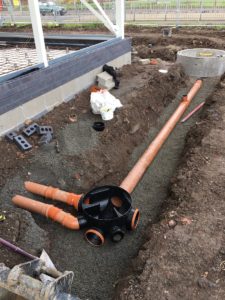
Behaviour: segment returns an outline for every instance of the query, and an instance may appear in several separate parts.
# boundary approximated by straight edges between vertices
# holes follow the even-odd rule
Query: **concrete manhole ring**
[[[177,63],[180,63],[184,68],[186,74],[190,76],[199,77],[214,77],[221,76],[225,71],[225,51],[217,49],[203,48],[197,48],[193,49],[188,49],[182,50],[177,53]]]

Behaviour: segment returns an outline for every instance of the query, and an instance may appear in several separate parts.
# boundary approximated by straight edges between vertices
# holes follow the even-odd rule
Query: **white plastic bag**
[[[109,120],[113,119],[115,109],[121,107],[122,107],[122,105],[119,99],[116,98],[106,90],[104,89],[101,90],[96,92],[92,92],[91,95],[90,102],[93,114],[101,114],[102,119],[105,120]]]

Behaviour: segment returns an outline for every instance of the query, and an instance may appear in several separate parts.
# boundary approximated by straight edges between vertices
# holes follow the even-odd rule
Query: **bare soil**
[[[117,110],[114,119],[106,123],[106,128],[101,134],[92,130],[92,123],[101,119],[91,113],[89,103],[90,91],[86,90],[67,103],[61,105],[36,122],[40,124],[51,125],[54,129],[54,141],[48,145],[38,146],[38,136],[29,139],[34,147],[29,153],[22,153],[13,145],[3,139],[0,143],[0,151],[5,156],[0,161],[0,214],[6,215],[6,220],[0,223],[0,236],[9,240],[35,255],[45,248],[49,253],[59,270],[73,270],[75,274],[73,292],[83,299],[112,299],[116,285],[115,299],[181,299],[224,299],[225,290],[223,278],[224,242],[223,228],[224,212],[223,198],[224,192],[224,166],[223,149],[224,121],[223,98],[225,94],[224,81],[217,89],[213,96],[208,99],[200,120],[197,114],[182,126],[178,126],[133,195],[134,203],[141,209],[141,222],[136,232],[127,235],[121,243],[114,245],[108,241],[101,249],[91,248],[82,238],[83,232],[72,232],[44,218],[13,207],[10,199],[16,193],[24,195],[23,182],[29,180],[60,187],[65,190],[80,193],[86,192],[99,185],[112,184],[119,185],[122,180],[137,159],[176,107],[182,95],[186,93],[193,81],[185,76],[179,65],[173,65],[177,50],[191,47],[210,47],[224,49],[224,31],[195,29],[174,30],[172,38],[162,38],[161,29],[137,28],[128,28],[127,35],[132,36],[134,49],[137,53],[132,56],[135,62],[138,57],[147,58],[158,58],[158,65],[142,65],[136,62],[129,66],[124,66],[119,72],[121,82],[120,89],[111,92],[122,101],[123,108]],[[1,261],[11,267],[25,259],[0,246]],[[206,80],[202,91],[191,108],[214,92],[215,85],[213,80]],[[73,213],[73,209],[53,201],[53,204]],[[166,75],[158,72],[161,67],[170,70]],[[46,202],[48,200],[29,194],[30,197]],[[189,133],[185,144],[185,138],[188,131]],[[196,123],[194,129],[188,130]]]
[[[175,96],[180,86],[185,86],[185,76],[183,71],[180,66],[171,66],[169,72],[166,76],[157,71],[161,66],[145,66],[138,64],[124,66],[120,71],[119,75],[121,79],[121,87],[118,91],[114,90],[115,97],[122,97],[124,107],[120,113],[116,114],[115,119],[107,123],[106,129],[100,136],[102,141],[101,146],[101,152],[97,148],[94,157],[97,165],[109,162],[111,167],[113,162],[109,157],[106,161],[102,161],[102,153],[106,153],[104,147],[109,147],[113,140],[126,138],[126,142],[120,146],[125,147],[125,157],[121,157],[121,162],[128,158],[127,153],[136,145],[140,143],[149,128],[156,120],[159,114],[170,102]],[[63,104],[56,108],[45,116],[38,120],[38,124],[43,125],[50,125],[54,127],[55,137],[57,139],[57,132],[67,125],[73,123],[73,118],[76,123],[81,117],[93,117],[90,108],[90,91],[86,90],[80,94],[72,101]],[[6,181],[15,171],[23,169],[27,163],[27,159],[31,158],[39,147],[37,135],[30,138],[34,146],[32,150],[27,153],[22,153],[15,145],[3,140],[0,143],[0,150],[4,155],[4,160],[0,160],[0,187],[3,187]],[[90,186],[90,182],[94,180],[91,173],[89,182],[86,178],[88,188]],[[77,159],[78,157],[72,157],[68,156],[67,160]],[[79,161],[82,157],[82,153],[79,154]],[[139,123],[142,118],[146,122]],[[134,108],[138,106],[138,111]],[[107,165],[105,169],[110,169]],[[94,166],[91,166],[95,172]],[[80,165],[83,165],[83,160]],[[135,134],[138,132],[142,134]]]
[[[101,118],[92,114],[90,108],[90,91],[87,90],[76,96],[74,100],[59,106],[42,118],[37,120],[38,124],[53,125],[55,138],[52,143],[44,146],[38,146],[38,137],[34,136],[28,139],[35,147],[28,153],[23,153],[14,145],[5,140],[0,141],[0,150],[4,155],[4,159],[0,161],[1,174],[0,179],[1,188],[0,197],[0,212],[6,216],[6,220],[0,223],[0,235],[34,255],[39,255],[43,247],[47,250],[60,270],[72,269],[80,279],[74,281],[74,293],[79,288],[79,296],[86,298],[91,296],[95,299],[103,299],[112,295],[114,282],[118,279],[141,243],[142,235],[136,240],[135,247],[130,247],[130,253],[121,250],[122,244],[112,251],[109,243],[105,249],[111,259],[102,264],[102,254],[97,250],[93,249],[83,240],[82,233],[73,233],[42,217],[34,215],[35,223],[30,213],[12,206],[11,197],[16,194],[26,194],[23,187],[23,181],[30,180],[59,187],[65,190],[80,193],[84,193],[97,186],[107,184],[113,184],[118,185],[129,170],[131,157],[135,149],[147,138],[150,128],[154,127],[161,113],[174,99],[179,89],[185,88],[187,79],[180,66],[163,63],[156,66],[144,66],[137,63],[136,64],[124,66],[119,72],[121,82],[120,89],[111,92],[122,101],[123,107],[117,111],[113,120],[106,123],[106,128],[101,134],[92,129],[93,122]],[[25,261],[22,257],[0,246],[1,261],[11,267],[20,262]],[[92,278],[93,287],[88,290],[89,283],[84,281],[83,274],[86,278],[89,271]],[[74,214],[74,210],[64,205],[54,202],[54,204]],[[114,252],[118,251],[118,263],[112,266],[110,261],[114,259]],[[170,69],[167,74],[163,74],[158,71],[161,66],[166,66]],[[76,253],[73,262],[69,262],[66,257]],[[103,272],[109,267],[107,279]],[[100,282],[105,278],[105,284],[99,288]],[[32,198],[43,201],[36,196],[28,195]],[[82,272],[85,267],[88,273]],[[117,264],[121,264],[121,268],[117,268]],[[99,269],[103,270],[96,276]]]

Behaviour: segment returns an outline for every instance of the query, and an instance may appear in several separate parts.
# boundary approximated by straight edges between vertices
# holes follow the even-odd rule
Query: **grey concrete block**
[[[101,73],[97,75],[97,80],[100,82],[104,82],[108,80],[112,80],[113,79],[111,75],[106,72],[101,72]]]
[[[113,79],[111,78],[107,79],[109,80],[105,80],[101,78],[97,80],[98,83],[103,85],[108,83],[112,83],[113,81]]]
[[[28,137],[32,136],[33,134],[37,133],[38,124],[36,123],[32,123],[32,124],[23,129],[23,134],[27,136]]]
[[[5,137],[9,142],[13,142],[15,137],[17,136],[17,133],[13,131],[8,133],[5,135]]]
[[[14,141],[19,148],[23,151],[27,151],[31,149],[32,147],[32,145],[21,135],[16,135],[18,136],[14,137]]]
[[[98,85],[100,88],[110,90],[114,87],[115,87],[115,82],[113,81],[106,81],[104,84],[98,83]]]
[[[150,59],[139,59],[139,61],[142,65],[146,65],[150,64]]]
[[[104,89],[110,90],[111,89],[115,86],[115,83],[112,76],[106,72],[103,72],[99,74],[98,73],[97,78],[98,86]]]

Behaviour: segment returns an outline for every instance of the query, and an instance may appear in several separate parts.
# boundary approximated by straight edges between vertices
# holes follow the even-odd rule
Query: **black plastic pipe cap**
[[[105,124],[102,122],[94,122],[93,126],[92,127],[94,130],[99,131],[103,131],[105,128]]]

